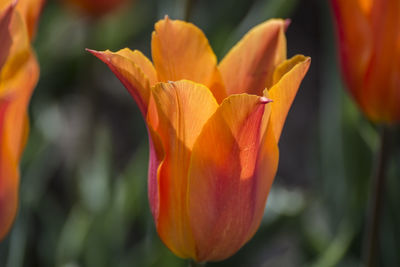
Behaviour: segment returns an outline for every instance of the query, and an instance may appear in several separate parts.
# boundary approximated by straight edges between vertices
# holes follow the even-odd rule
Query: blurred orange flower
[[[333,8],[336,22],[342,71],[349,90],[366,116],[374,122],[387,123],[393,123],[400,122],[400,8],[400,0],[358,0],[354,1],[342,0],[332,0]]]
[[[80,11],[84,13],[93,17],[100,17],[104,15],[108,14],[115,10],[119,8],[124,4],[128,2],[127,0],[64,0],[65,3],[72,7],[76,8]]]
[[[279,154],[277,145],[285,119],[300,84],[310,65],[310,58],[298,55],[286,60],[286,42],[284,31],[287,24],[284,20],[274,19],[263,23],[254,28],[228,53],[219,65],[206,37],[194,24],[166,18],[156,23],[152,38],[152,56],[154,65],[139,51],[126,48],[117,52],[88,50],[106,63],[128,90],[137,103],[146,121],[150,137],[150,154],[148,184],[150,205],[158,233],[165,244],[177,255],[183,258],[191,258],[197,261],[215,261],[224,259],[232,255],[254,235],[261,221],[268,193],[277,169]]]
[[[39,71],[38,64],[31,48],[30,41],[35,31],[37,18],[43,1],[31,0],[20,0],[17,4],[17,1],[5,0],[0,0],[0,37],[1,41],[0,54],[0,240],[4,238],[11,226],[17,210],[18,202],[18,191],[19,177],[18,164],[28,136],[28,123],[27,108],[32,91],[38,79]]]

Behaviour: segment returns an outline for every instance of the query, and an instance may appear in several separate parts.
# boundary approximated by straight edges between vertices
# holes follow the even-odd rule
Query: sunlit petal
[[[263,88],[272,86],[272,76],[275,68],[286,59],[286,39],[284,35],[285,21],[280,19],[270,20],[255,27],[246,34],[240,42],[234,46],[221,62],[219,66],[228,94],[248,93],[262,96]]]
[[[281,64],[274,72],[274,85],[269,91],[269,95],[273,102],[272,104],[271,123],[275,133],[275,138],[278,142],[286,119],[287,114],[290,108],[302,81],[309,68],[311,61],[310,57],[305,57],[301,55],[297,55]]]
[[[160,82],[177,81],[183,79],[190,80],[205,85],[211,90],[218,102],[220,102],[225,98],[226,94],[222,79],[217,67],[217,60],[215,55],[209,44],[207,39],[202,31],[191,23],[176,20],[172,20],[167,17],[156,23],[152,38],[152,58],[157,71],[158,77]]]
[[[258,198],[257,194],[258,178],[254,178],[258,157],[260,138],[263,134],[261,130],[261,122],[264,116],[269,116],[270,108],[268,98],[248,95],[234,95],[226,99],[206,124],[203,129],[193,148],[189,177],[189,187],[187,191],[188,196],[190,220],[196,243],[197,252],[196,261],[221,260],[230,256],[234,253],[247,241],[250,229],[256,212],[255,208]]]

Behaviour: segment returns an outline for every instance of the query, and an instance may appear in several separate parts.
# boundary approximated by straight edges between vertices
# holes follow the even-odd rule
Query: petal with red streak
[[[193,145],[201,131],[202,127],[219,106],[208,88],[203,85],[185,80],[176,82],[164,83],[157,84],[152,90],[159,115],[159,125],[157,130],[164,148],[165,156],[158,170],[159,196],[159,210],[156,222],[157,229],[160,236],[164,243],[176,254],[183,258],[194,257],[195,253],[194,248],[194,243],[187,215],[187,175],[191,151]]]
[[[156,80],[156,74],[154,68],[149,60],[140,52],[136,50],[132,52],[128,49],[123,49],[117,52],[112,52],[108,50],[102,52],[86,49],[90,52],[104,62],[113,72],[123,84],[136,102],[145,119],[148,111],[148,105],[150,97],[151,85],[155,84]]]
[[[10,102],[0,98],[0,240],[3,239],[10,229],[16,213],[18,200],[18,172],[17,165],[10,148],[4,129],[6,114]]]
[[[248,239],[255,215],[260,213],[254,209],[261,206],[257,202],[259,198],[258,191],[259,177],[254,176],[257,170],[258,152],[260,148],[260,141],[263,135],[261,126],[265,115],[267,119],[270,112],[270,104],[264,105],[269,101],[264,97],[243,94],[228,97],[209,120],[204,127],[193,148],[189,174],[189,184],[187,192],[188,202],[188,210],[191,226],[196,244],[196,261],[213,261],[225,259],[235,253]]]

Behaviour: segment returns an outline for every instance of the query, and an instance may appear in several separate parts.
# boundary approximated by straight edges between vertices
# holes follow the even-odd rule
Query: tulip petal
[[[133,52],[126,48],[116,52],[112,52],[108,50],[102,52],[88,49],[87,50],[108,65],[112,72],[115,74],[135,100],[145,119],[148,111],[148,106],[150,95],[150,88],[156,81],[156,72],[150,61],[140,52],[136,50]]]
[[[255,27],[244,36],[229,52],[220,63],[219,68],[223,78],[228,95],[232,94],[247,93],[261,96],[265,87],[269,88],[272,84],[272,80],[273,70],[282,62],[286,59],[286,39],[284,34],[285,24],[285,20],[277,19],[271,19]]]
[[[6,61],[0,70],[0,96],[7,94],[10,90],[4,86],[9,83],[20,69],[29,59],[32,53],[31,45],[28,38],[25,24],[22,18],[18,12],[14,12],[9,28],[12,39],[12,44],[9,48],[9,54]]]
[[[155,30],[152,35],[152,55],[154,64],[157,71],[159,81],[163,82],[174,81],[185,79],[193,81],[207,86],[212,92],[219,104],[226,96],[226,92],[217,65],[217,59],[204,34],[199,28],[190,23],[176,20],[171,20],[167,17],[155,24]]]
[[[275,177],[277,171],[279,159],[279,153],[278,144],[274,134],[273,128],[270,123],[262,139],[257,163],[254,177],[256,186],[255,187],[255,204],[254,211],[255,211],[253,219],[247,238],[246,242],[251,239],[258,229],[262,219],[264,212],[267,199],[270,189]],[[271,119],[269,121],[271,124]]]
[[[9,98],[10,102],[7,111],[7,115],[4,120],[4,131],[7,136],[11,151],[15,159],[19,160],[25,145],[27,137],[27,132],[29,128],[27,109],[30,98],[39,76],[39,67],[36,59],[32,53],[24,65],[20,66],[15,75],[8,79],[0,83],[0,91],[5,91],[9,93],[2,98]]]
[[[2,40],[2,46],[0,50],[0,70],[1,70],[8,56],[9,51],[12,43],[12,39],[10,34],[9,27],[13,13],[14,7],[13,3],[9,6],[8,6],[5,10],[0,13],[0,40]]]
[[[11,150],[8,150],[8,146],[3,144],[4,140],[0,137],[0,201],[0,240],[2,240],[9,230],[14,220],[16,214],[18,203],[18,180],[19,178],[17,165],[11,154]]]
[[[21,14],[24,18],[25,24],[26,22],[29,38],[31,40],[32,40],[36,32],[36,30],[38,19],[45,1],[46,0],[35,0],[23,1],[19,0],[17,5],[17,9]]]
[[[273,79],[275,84],[269,91],[269,97],[273,100],[271,116],[271,123],[275,134],[275,138],[278,142],[288,112],[291,106],[301,82],[308,70],[311,62],[311,58],[300,55],[297,55],[285,61],[275,70]]]
[[[18,196],[18,172],[15,160],[9,148],[8,142],[4,127],[5,123],[6,113],[11,101],[0,98],[0,240],[2,240],[9,230],[11,226],[15,216],[17,208]]]
[[[205,125],[193,148],[189,174],[189,185],[187,193],[188,201],[188,211],[197,251],[195,259],[199,261],[212,261],[225,259],[235,253],[248,239],[248,235],[252,230],[253,220],[260,211],[256,211],[254,207],[261,207],[261,203],[256,203],[261,197],[257,195],[259,191],[260,177],[255,176],[257,169],[258,153],[263,135],[262,130],[262,120],[268,120],[270,112],[270,104],[264,105],[270,101],[264,97],[245,94],[241,95],[234,95],[227,98]],[[261,164],[269,165],[268,161]],[[273,180],[273,176],[268,179]]]
[[[372,121],[391,122],[400,120],[400,108],[399,104],[400,98],[400,53],[399,44],[400,34],[399,30],[400,26],[400,1],[396,0],[382,0],[373,2],[371,14],[372,30],[372,36],[374,47],[365,75],[364,83],[364,87],[359,89],[366,98],[365,111]]]
[[[160,204],[160,191],[158,179],[158,169],[165,155],[160,136],[158,134],[152,127],[151,125],[147,125],[148,132],[149,136],[149,154],[148,177],[148,197],[152,215],[155,221],[158,221]]]
[[[338,36],[338,41],[340,49],[340,56],[343,75],[353,96],[357,99],[362,108],[365,109],[366,105],[366,100],[362,90],[358,90],[358,88],[363,88],[362,81],[372,53],[373,45],[373,41],[371,35],[370,23],[365,10],[368,6],[367,4],[360,5],[360,1],[336,0],[332,0],[333,9],[336,20],[336,25]]]
[[[187,215],[187,202],[186,198],[187,184],[187,175],[191,149],[203,126],[217,108],[218,104],[208,88],[202,85],[189,81],[183,80],[178,82],[162,83],[157,84],[152,91],[159,114],[159,125],[157,131],[161,139],[165,153],[165,157],[158,170],[159,196],[159,207],[158,218],[156,218],[157,229],[160,236],[164,243],[176,254],[183,258],[194,257],[195,252],[194,247],[194,243]]]
[[[375,0],[358,0],[360,6],[362,11],[364,11],[362,12],[368,16],[372,13],[371,12],[372,5],[374,1]]]
[[[125,48],[120,50],[116,53],[130,60],[136,64],[143,72],[149,80],[150,86],[154,86],[157,82],[157,74],[153,65],[151,61],[141,52],[137,50],[132,51],[129,48]]]

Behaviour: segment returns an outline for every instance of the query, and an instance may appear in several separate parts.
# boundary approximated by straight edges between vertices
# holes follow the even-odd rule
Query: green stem
[[[369,208],[368,217],[365,240],[366,240],[365,246],[364,257],[365,263],[367,267],[371,267],[376,266],[377,256],[379,249],[378,242],[379,244],[379,238],[380,220],[382,211],[384,190],[386,177],[386,172],[388,163],[390,146],[389,128],[385,127],[381,130],[380,137],[380,148],[377,160],[377,167],[371,185],[370,201]]]
[[[206,265],[205,261],[204,263],[199,263],[192,260],[190,260],[189,263],[189,267],[205,267]]]

